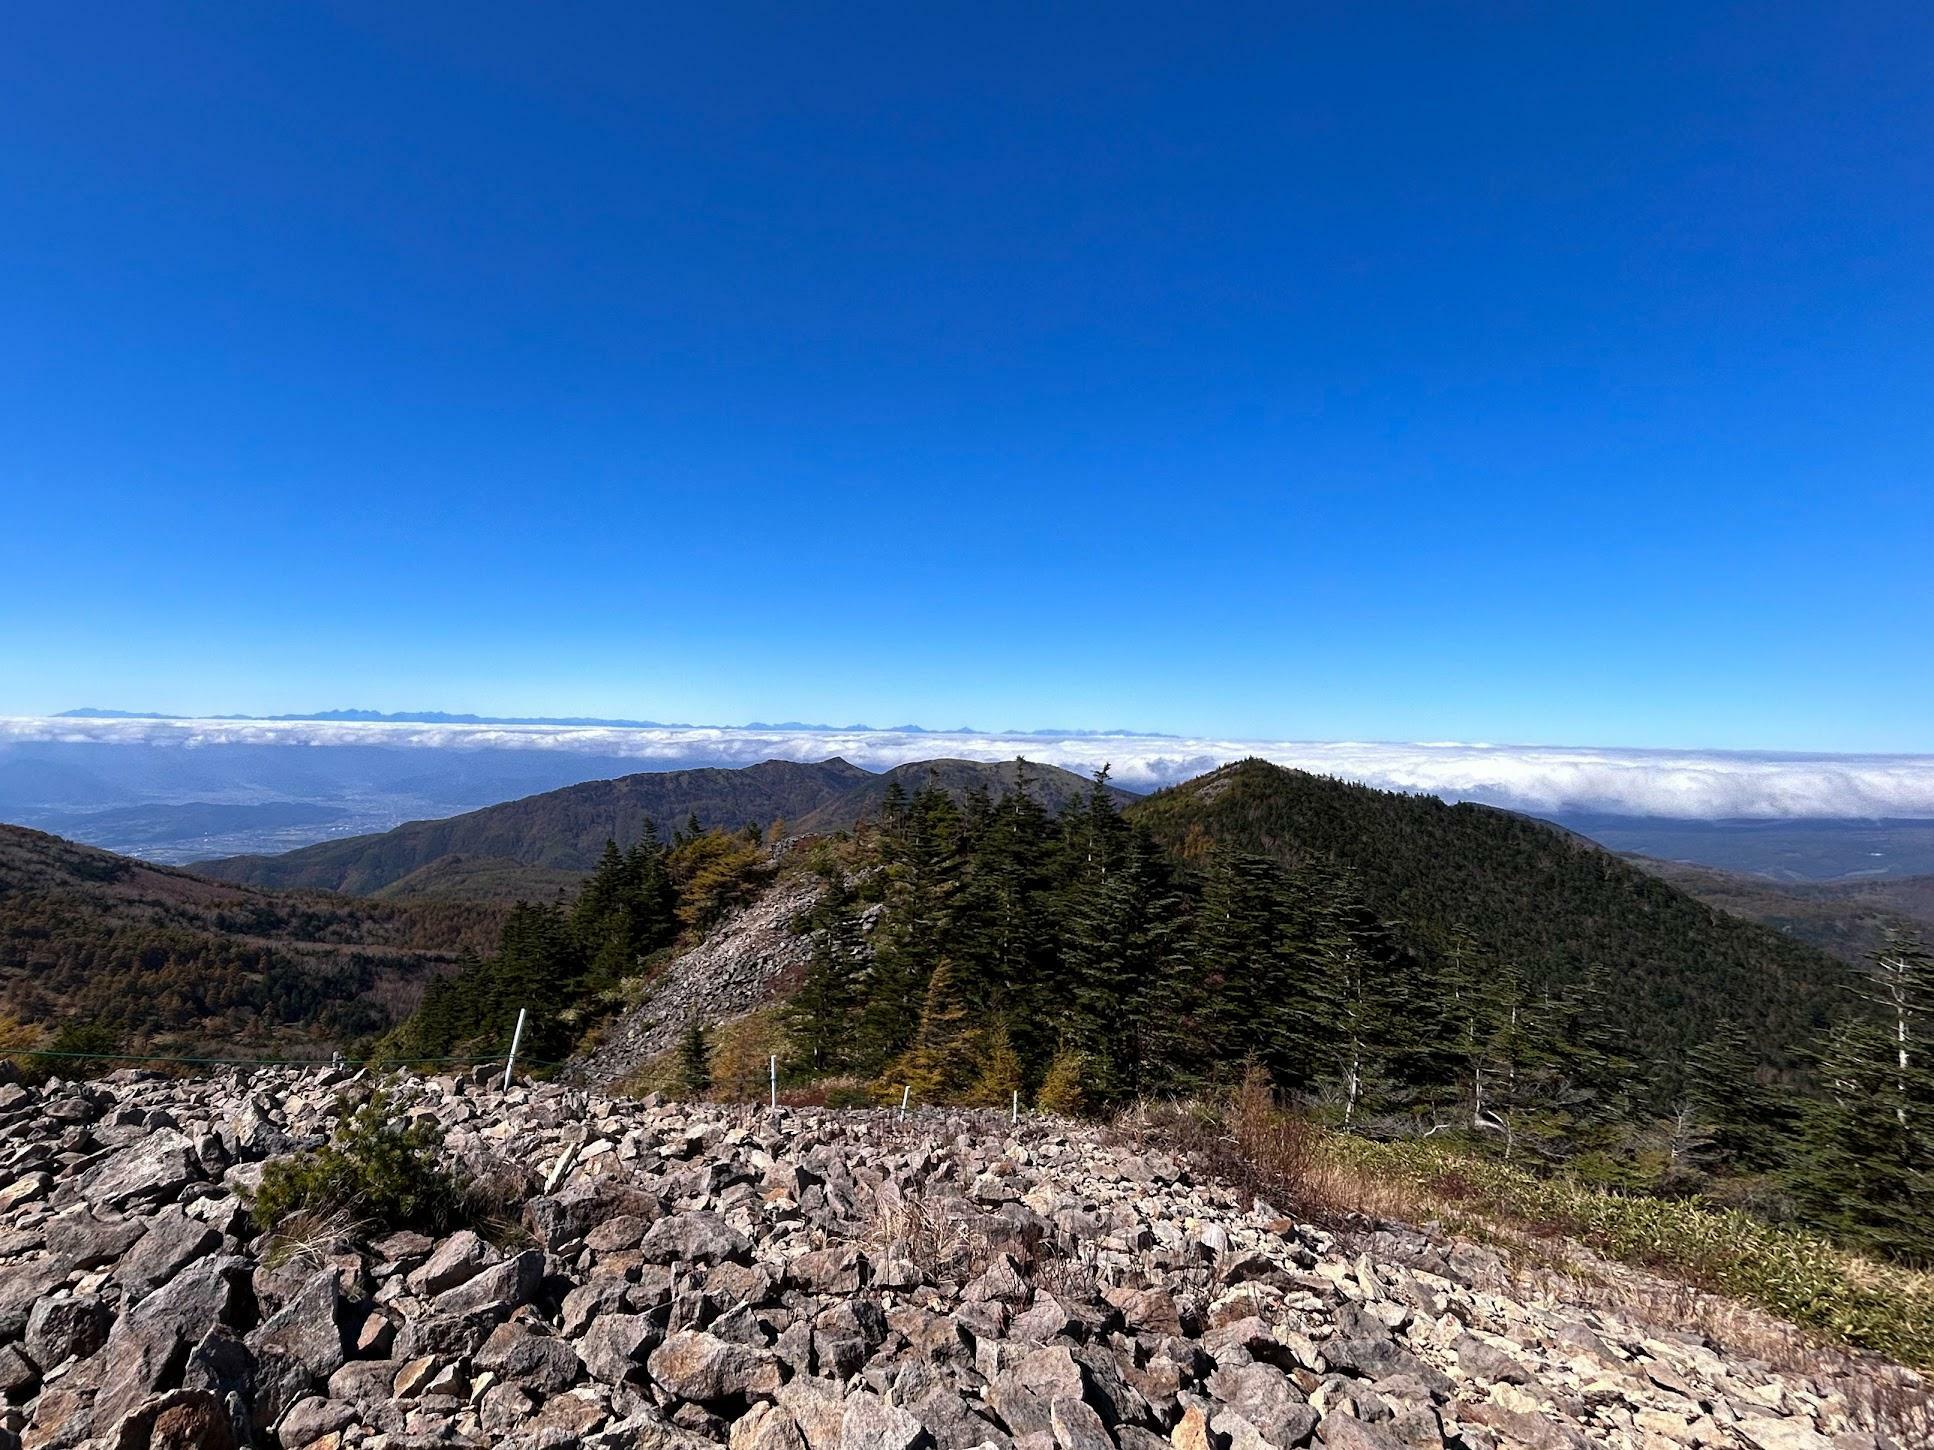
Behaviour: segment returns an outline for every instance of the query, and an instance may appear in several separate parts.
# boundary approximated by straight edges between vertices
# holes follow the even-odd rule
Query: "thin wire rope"
[[[494,1063],[503,1061],[505,1053],[483,1056],[471,1056],[375,1058],[304,1058],[248,1059],[185,1057],[162,1054],[76,1052],[32,1049],[0,1054],[0,1060],[33,1058],[50,1059],[171,1063],[183,1065],[329,1067],[338,1066],[444,1064],[448,1065]],[[520,1053],[518,1062],[538,1066],[556,1067],[567,1065],[563,1062],[527,1058]]]

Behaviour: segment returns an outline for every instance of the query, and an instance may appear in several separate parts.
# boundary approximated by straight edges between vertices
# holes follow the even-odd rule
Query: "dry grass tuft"
[[[1249,1201],[1259,1200],[1337,1233],[1348,1233],[1386,1219],[1414,1221],[1429,1217],[1435,1205],[1411,1181],[1370,1171],[1331,1150],[1329,1137],[1321,1128],[1283,1109],[1265,1070],[1252,1064],[1226,1106],[1191,1100],[1136,1104],[1115,1122],[1115,1132],[1138,1149],[1157,1141],[1194,1159],[1202,1168],[1239,1189]]]
[[[334,1254],[363,1235],[367,1226],[344,1210],[319,1211],[301,1210],[287,1215],[268,1238],[261,1252],[262,1263],[272,1269],[295,1263],[316,1271],[325,1267]]]
[[[929,1283],[962,1286],[983,1273],[1002,1255],[1007,1255],[1036,1288],[1051,1294],[1080,1296],[1093,1292],[1092,1270],[1067,1254],[1034,1224],[1023,1225],[986,1212],[964,1198],[912,1192],[879,1197],[863,1237],[884,1256],[903,1258],[915,1266]]]
[[[913,1192],[879,1198],[866,1235],[886,1255],[903,1258],[914,1265],[930,1283],[962,1285],[986,1270],[997,1252],[987,1228],[986,1217],[964,1199]]]

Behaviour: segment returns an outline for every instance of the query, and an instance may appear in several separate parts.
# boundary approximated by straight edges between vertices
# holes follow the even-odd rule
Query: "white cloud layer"
[[[1300,742],[1200,739],[1125,734],[1056,736],[932,732],[374,722],[0,717],[0,745],[36,742],[100,743],[200,749],[239,744],[299,747],[368,746],[449,750],[543,750],[621,757],[644,769],[701,762],[736,766],[774,758],[807,761],[838,755],[869,770],[943,756],[995,760],[1020,756],[1085,772],[1110,763],[1116,782],[1135,790],[1154,790],[1248,755],[1381,787],[1473,800],[1544,814],[1572,811],[1696,818],[1934,817],[1934,755],[1823,755],[1504,745],[1469,743]]]

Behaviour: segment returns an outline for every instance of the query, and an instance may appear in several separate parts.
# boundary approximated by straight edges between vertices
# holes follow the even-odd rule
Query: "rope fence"
[[[24,1048],[0,1052],[0,1063],[107,1062],[194,1067],[390,1068],[413,1069],[438,1066],[457,1067],[503,1064],[503,1089],[509,1091],[514,1066],[545,1069],[567,1067],[567,1062],[528,1058],[519,1053],[527,1014],[520,1008],[508,1053],[394,1058],[350,1058],[337,1053],[327,1057],[240,1058],[186,1056],[161,1053],[103,1052]],[[780,1105],[779,1061],[776,1053],[769,1058],[769,1107],[776,1111]],[[903,1120],[912,1107],[911,1085],[903,1085],[897,1116]],[[1010,1105],[1010,1123],[1018,1123],[1021,1113],[1019,1090],[1015,1090]]]
[[[502,1053],[479,1056],[411,1057],[389,1059],[333,1057],[315,1058],[265,1058],[249,1059],[176,1056],[158,1053],[120,1053],[74,1052],[24,1048],[0,1054],[0,1060],[27,1059],[52,1059],[159,1063],[190,1066],[253,1066],[270,1067],[395,1066],[495,1064],[504,1060]],[[518,1060],[528,1066],[561,1067],[563,1062],[528,1058],[520,1054]]]

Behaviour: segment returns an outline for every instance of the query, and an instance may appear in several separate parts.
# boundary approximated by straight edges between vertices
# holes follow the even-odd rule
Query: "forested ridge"
[[[876,813],[885,791],[894,784],[911,791],[933,780],[958,793],[979,785],[997,793],[1012,788],[1014,763],[941,760],[912,763],[878,775],[834,757],[814,764],[774,760],[747,767],[657,771],[574,785],[441,820],[412,822],[379,834],[335,840],[274,856],[243,856],[198,863],[194,869],[217,878],[273,888],[317,888],[363,895],[405,895],[427,890],[479,895],[479,869],[488,883],[534,893],[558,872],[587,873],[596,867],[607,838],[627,848],[642,840],[647,826],[663,840],[694,814],[710,829],[735,830],[784,822],[798,832],[843,830]],[[1083,778],[1051,767],[1031,767],[1030,790],[1054,806],[1083,793]],[[456,856],[475,864],[460,870]]]
[[[379,1055],[401,1059],[441,1056],[464,1047],[501,1049],[520,1010],[528,1015],[524,1042],[538,1059],[562,1057],[578,1043],[585,1031],[621,1000],[611,995],[652,968],[657,958],[677,941],[701,935],[732,911],[746,904],[777,867],[756,826],[739,831],[703,830],[695,814],[665,842],[647,821],[640,839],[624,851],[609,839],[594,870],[571,902],[520,902],[510,909],[493,955],[466,954],[454,975],[431,982],[416,1013],[378,1043]]]
[[[1053,812],[1027,791],[887,790],[876,818],[798,849],[784,866],[749,833],[682,831],[671,841],[610,848],[575,906],[520,908],[497,955],[440,985],[386,1047],[400,1057],[501,1040],[517,1006],[531,1006],[533,1040],[561,1054],[682,939],[690,940],[779,869],[817,871],[826,884],[808,920],[812,961],[784,1005],[786,1077],[841,1100],[1005,1103],[1014,1092],[1049,1110],[1074,1111],[1219,1087],[1257,1064],[1284,1094],[1337,1127],[1378,1137],[1427,1137],[1629,1191],[1710,1194],[1908,1256],[1934,1251],[1928,1175],[1934,1164],[1934,1081],[1919,1063],[1896,1072],[1886,1035],[1898,1025],[1918,1045],[1934,1018],[1934,986],[1924,953],[1902,943],[1878,972],[1861,975],[1761,928],[1724,919],[1597,849],[1525,819],[1399,799],[1250,762],[1123,811],[1101,778],[1084,798]],[[689,1090],[705,1087],[705,1034],[696,1027],[680,1059]],[[1447,859],[1443,880],[1427,879],[1433,857]],[[1353,828],[1339,802],[1363,806]],[[1375,863],[1382,831],[1397,838]]]
[[[0,829],[0,1015],[41,1035],[78,1032],[94,1050],[175,1051],[293,1048],[313,1042],[318,1050],[383,1029],[413,1004],[425,978],[453,964],[462,948],[486,945],[495,936],[504,911],[468,903],[375,904],[315,893],[264,893],[84,847],[35,831],[3,825]]]
[[[1220,845],[1295,865],[1326,861],[1348,872],[1364,902],[1411,948],[1441,960],[1459,933],[1474,937],[1539,987],[1574,990],[1594,971],[1616,981],[1641,1054],[1649,1060],[1680,1058],[1724,1020],[1740,1027],[1769,1062],[1784,1062],[1826,1027],[1844,990],[1845,969],[1818,949],[1703,903],[1584,839],[1534,819],[1484,806],[1374,789],[1252,760],[1233,764],[1129,806],[1128,815],[1186,860]]]

